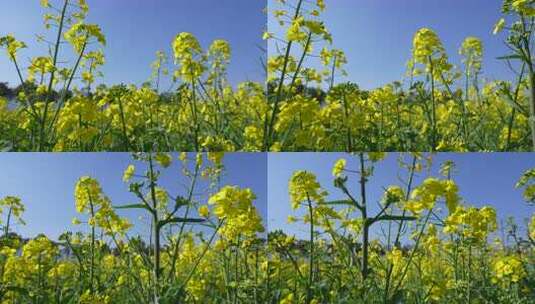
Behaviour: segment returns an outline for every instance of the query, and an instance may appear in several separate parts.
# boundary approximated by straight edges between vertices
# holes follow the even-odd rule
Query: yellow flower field
[[[139,200],[135,204],[120,204],[112,201],[104,192],[98,180],[88,176],[80,177],[74,189],[74,207],[79,215],[71,221],[81,229],[76,233],[65,231],[56,242],[41,234],[31,240],[12,232],[12,226],[24,224],[25,203],[13,195],[0,199],[2,236],[0,242],[0,303],[232,303],[258,303],[267,298],[266,275],[267,255],[265,251],[264,224],[253,202],[257,199],[252,190],[230,185],[220,185],[219,180],[225,169],[222,165],[222,154],[199,154],[191,156],[183,153],[178,160],[173,160],[170,154],[135,154],[136,162],[145,164],[146,170],[140,170],[131,165],[125,170],[123,179],[130,193]],[[183,193],[176,196],[161,186],[160,175],[170,167],[171,162],[179,162],[182,169],[179,173],[190,183]],[[120,213],[128,210],[143,212],[150,221],[143,227],[136,227]],[[213,193],[207,201],[198,201],[198,193]],[[145,230],[149,238],[136,233]]]
[[[396,0],[160,0],[156,1],[80,0],[11,1],[0,6],[0,122],[0,278],[0,304],[404,304],[408,303],[535,304],[535,0],[400,1]]]
[[[334,164],[332,177],[335,193],[329,193],[312,171],[297,170],[293,173],[287,184],[287,201],[291,206],[287,224],[283,230],[271,229],[255,205],[256,195],[252,189],[221,183],[221,177],[231,172],[224,166],[222,153],[177,154],[155,153],[136,153],[123,173],[124,191],[134,198],[130,203],[113,202],[103,189],[116,191],[93,177],[82,175],[74,185],[72,209],[78,214],[71,220],[77,232],[65,230],[56,241],[41,233],[30,239],[16,233],[20,225],[34,225],[24,220],[27,208],[20,198],[8,195],[0,199],[0,227],[3,231],[0,241],[0,303],[329,303],[535,303],[535,209],[525,225],[509,220],[503,223],[499,205],[473,206],[460,194],[464,185],[456,181],[456,164],[450,161],[444,162],[436,176],[430,172],[434,155],[410,153],[397,155],[399,183],[384,187],[378,202],[372,200],[369,187],[377,168],[387,155],[383,153],[360,153],[347,156]],[[510,202],[534,207],[535,170],[531,169],[511,182],[526,202]],[[185,186],[180,193],[168,189],[161,177],[164,173],[171,174]],[[303,236],[294,236],[291,226],[306,227]],[[143,220],[133,222],[130,210],[142,215]],[[267,203],[280,209],[279,201],[272,200]]]
[[[152,78],[142,87],[117,85],[95,87],[96,79],[104,77],[101,70],[106,58],[101,48],[106,44],[105,32],[96,24],[86,23],[89,7],[85,1],[41,1],[46,13],[44,18],[47,29],[58,39],[51,47],[50,55],[32,58],[27,69],[21,53],[29,46],[12,35],[1,37],[0,44],[23,88],[9,102],[0,96],[0,143],[4,150],[27,151],[135,151],[151,149],[157,151],[467,151],[532,151],[535,146],[535,77],[529,42],[532,38],[533,3],[505,0],[503,8],[504,19],[498,20],[494,33],[505,31],[510,35],[506,43],[514,53],[501,58],[505,63],[518,65],[517,81],[482,81],[484,46],[477,37],[469,37],[458,47],[462,62],[451,63],[439,37],[432,29],[423,28],[414,34],[412,57],[408,59],[406,78],[369,91],[360,89],[357,83],[338,83],[347,61],[344,51],[336,48],[336,42],[320,18],[327,7],[323,1],[272,0],[276,5],[268,13],[282,28],[285,35],[279,38],[268,28],[263,38],[277,45],[277,53],[268,53],[266,83],[243,82],[236,85],[228,84],[226,71],[232,57],[230,44],[223,40],[216,40],[205,50],[191,33],[178,33],[171,43],[173,53],[170,57],[161,51],[156,52]],[[159,84],[163,78],[171,78],[177,89],[164,95]],[[57,54],[73,54],[73,62],[62,62]],[[320,70],[307,63],[317,57],[324,66]],[[169,69],[167,62],[175,62]]]
[[[384,187],[382,198],[378,203],[370,199],[370,183],[375,177],[376,170],[385,155],[358,153],[349,157],[358,165],[348,168],[344,157],[333,165],[334,193],[324,189],[313,172],[299,170],[294,172],[288,184],[291,212],[288,216],[288,224],[279,230],[270,229],[268,247],[270,255],[270,274],[276,290],[271,303],[531,303],[535,303],[535,240],[533,236],[535,212],[526,226],[500,221],[497,205],[472,207],[461,195],[455,176],[456,168],[454,163],[449,161],[442,164],[439,176],[431,175],[432,155],[415,153],[399,155],[397,161],[401,173],[397,173],[399,184]],[[516,189],[523,191],[525,202],[533,207],[535,172],[532,168],[525,172],[516,184]],[[281,208],[278,201],[269,201],[275,205],[274,209]],[[418,176],[424,180],[416,182]]]

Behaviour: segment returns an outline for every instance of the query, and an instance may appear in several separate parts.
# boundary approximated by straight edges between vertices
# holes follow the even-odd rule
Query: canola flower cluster
[[[102,190],[97,180],[87,176],[80,178],[75,187],[75,203],[77,212],[82,214],[84,213],[89,215],[88,224],[99,228],[105,233],[109,235],[120,234],[124,235],[131,227],[131,225],[127,219],[119,217],[113,209],[110,199],[102,193]],[[80,224],[79,220],[75,218],[72,223]]]
[[[220,219],[224,219],[225,223],[221,230],[221,234],[231,239],[235,239],[238,235],[249,236],[253,236],[260,232],[264,232],[262,220],[252,202],[256,198],[251,189],[240,189],[237,187],[225,186],[217,193],[211,197],[208,203],[215,206],[213,213]],[[204,215],[206,216],[206,210]]]

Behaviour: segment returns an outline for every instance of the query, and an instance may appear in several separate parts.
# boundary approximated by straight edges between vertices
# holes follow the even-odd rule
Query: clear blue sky
[[[105,51],[107,63],[103,69],[105,84],[130,83],[140,84],[150,77],[150,64],[155,58],[155,51],[164,50],[167,54],[171,54],[171,42],[179,32],[190,32],[195,34],[205,50],[214,39],[224,39],[230,42],[233,51],[229,74],[230,81],[234,84],[247,80],[264,81],[264,74],[260,58],[265,57],[259,46],[266,48],[261,35],[266,28],[265,1],[257,0],[162,0],[156,1],[136,0],[87,0],[90,7],[88,22],[97,23],[101,26],[108,41]],[[11,33],[28,44],[30,48],[20,54],[26,65],[29,57],[46,54],[46,48],[35,43],[35,35],[45,33],[42,16],[44,11],[37,0],[26,0],[22,1],[2,1],[0,13],[0,36]],[[0,58],[0,81],[7,81],[13,84],[18,84],[14,68],[2,51]],[[49,1],[57,4],[58,0]]]
[[[355,1],[333,0],[324,0],[327,7],[321,18],[333,36],[334,47],[344,50],[349,62],[346,66],[349,77],[337,79],[355,82],[363,88],[370,89],[382,86],[393,81],[401,81],[406,71],[406,63],[411,56],[412,40],[415,32],[422,27],[432,28],[440,36],[452,63],[461,66],[458,50],[463,40],[468,36],[476,36],[484,42],[483,77],[493,80],[498,79],[510,80],[512,76],[505,64],[494,58],[508,54],[508,50],[504,45],[504,33],[494,37],[491,32],[500,16],[501,0],[361,0]],[[273,32],[279,37],[285,36],[273,18],[269,18],[268,23],[269,31]],[[275,54],[275,43],[269,42],[268,54]],[[276,7],[272,0],[271,8]],[[314,53],[320,53],[317,47]],[[297,3],[292,0],[288,3]]]
[[[28,224],[24,226],[18,225],[12,229],[27,238],[43,233],[55,240],[63,231],[84,231],[87,226],[72,226],[71,219],[77,216],[74,200],[75,184],[80,177],[88,175],[98,179],[106,195],[108,195],[114,205],[129,204],[138,202],[135,196],[128,191],[128,185],[121,180],[125,168],[132,163],[141,171],[143,164],[133,162],[130,154],[124,153],[0,153],[0,167],[2,171],[0,178],[0,198],[9,195],[19,196],[27,207],[23,218]],[[222,179],[222,185],[237,185],[244,188],[251,188],[257,196],[255,204],[265,220],[266,216],[267,186],[266,176],[267,155],[259,153],[234,153],[225,155],[224,164],[227,169]],[[161,185],[168,190],[171,195],[186,195],[184,188],[186,180],[180,173],[180,166],[175,154],[174,164],[162,172]],[[131,219],[136,225],[132,232],[147,236],[149,227],[140,222],[139,217],[142,213],[137,211],[121,210],[118,213]],[[201,202],[206,202],[207,194],[198,193],[197,199]],[[197,189],[205,191],[205,182]]]
[[[514,188],[516,182],[525,170],[535,167],[535,155],[530,153],[441,153],[434,156],[434,162],[430,174],[439,178],[440,164],[447,160],[453,160],[456,164],[456,172],[453,176],[460,189],[460,195],[468,204],[479,207],[489,205],[497,209],[498,217],[502,220],[512,215],[521,226],[525,226],[523,220],[535,212],[535,208],[524,203],[521,190]],[[342,158],[347,158],[347,169],[353,169],[358,168],[358,161],[356,157],[348,154],[338,153],[282,153],[268,155],[268,226],[270,230],[281,229],[291,234],[295,234],[300,237],[306,237],[307,226],[300,223],[287,224],[287,215],[294,215],[299,216],[303,213],[291,210],[288,192],[288,181],[295,170],[306,170],[317,175],[318,181],[330,194],[329,199],[333,200],[345,198],[333,185],[332,168],[337,159]],[[381,199],[384,188],[393,185],[401,185],[398,181],[398,174],[406,172],[398,169],[396,153],[391,153],[385,160],[376,166],[374,175],[370,180],[367,188],[369,204],[374,215],[378,210],[377,204]],[[358,197],[359,193],[354,190],[358,183],[355,175],[350,175],[349,185],[353,188],[352,193]],[[426,176],[422,172],[415,180],[415,185],[419,184]]]

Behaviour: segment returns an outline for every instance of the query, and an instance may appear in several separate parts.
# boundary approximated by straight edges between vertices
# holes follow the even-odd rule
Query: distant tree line
[[[24,92],[33,96],[37,95],[36,93],[38,86],[31,82],[26,82],[15,87],[11,87],[8,82],[0,82],[0,96],[9,100],[15,99],[19,94],[19,93]],[[52,91],[51,95],[55,101],[60,98],[60,92]],[[72,93],[70,90],[67,94],[67,98],[72,97]]]

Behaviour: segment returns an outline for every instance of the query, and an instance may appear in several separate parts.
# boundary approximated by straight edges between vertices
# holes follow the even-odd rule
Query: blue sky
[[[234,84],[247,80],[264,81],[264,74],[260,58],[265,57],[259,46],[266,48],[261,36],[266,26],[265,1],[257,0],[160,0],[156,1],[136,0],[87,0],[90,7],[88,22],[97,23],[101,26],[108,41],[105,51],[107,63],[103,69],[105,84],[130,83],[140,84],[148,79],[151,73],[150,64],[155,58],[155,51],[163,50],[170,54],[172,40],[179,32],[190,32],[197,36],[201,44],[206,49],[214,39],[224,39],[230,42],[233,51],[229,74],[230,81]],[[20,58],[25,60],[25,66],[29,57],[46,54],[46,48],[35,43],[35,35],[45,33],[42,16],[44,11],[37,0],[3,1],[0,13],[0,37],[10,32],[29,45],[29,49],[22,52]],[[0,81],[7,81],[13,84],[18,84],[14,68],[3,52],[0,58]],[[58,0],[49,1],[57,5]]]
[[[523,224],[523,220],[535,212],[535,208],[525,204],[522,198],[522,191],[513,187],[525,170],[535,167],[535,155],[530,153],[440,153],[433,157],[434,161],[429,175],[420,174],[415,180],[415,185],[419,184],[426,176],[433,176],[440,177],[439,172],[440,165],[447,160],[453,160],[456,164],[456,172],[453,176],[460,190],[460,196],[470,205],[480,207],[486,204],[497,209],[498,217],[502,220],[512,215],[518,223]],[[329,200],[346,198],[333,186],[332,167],[339,158],[347,158],[347,169],[358,168],[357,158],[351,155],[340,153],[281,153],[268,155],[268,226],[270,230],[281,229],[291,234],[295,234],[299,237],[305,237],[307,227],[300,223],[287,224],[287,215],[302,215],[301,212],[291,210],[288,192],[288,182],[292,174],[297,170],[306,170],[317,175],[318,181],[330,194]],[[398,170],[397,159],[399,154],[392,153],[382,162],[377,165],[367,187],[369,204],[374,215],[378,210],[377,204],[381,198],[384,188],[393,185],[401,185],[398,181],[398,174],[406,172]],[[359,184],[355,175],[351,175],[348,185],[354,189]],[[358,192],[352,190],[353,195],[358,196]]]
[[[463,40],[468,36],[475,36],[482,39],[484,46],[483,77],[490,79],[511,79],[511,73],[504,62],[495,59],[497,57],[509,54],[503,42],[505,38],[504,33],[493,37],[492,32],[495,24],[499,19],[502,0],[395,0],[361,0],[355,1],[333,0],[324,0],[327,7],[321,18],[334,37],[334,47],[344,50],[349,62],[346,67],[349,77],[337,80],[353,81],[365,89],[372,89],[394,81],[400,81],[406,72],[406,63],[411,55],[413,34],[422,27],[432,28],[440,36],[452,63],[461,66],[458,50]],[[273,18],[269,18],[268,29],[279,37],[284,37]],[[270,42],[268,50],[270,55],[275,53],[275,43]],[[273,0],[271,7],[276,7]],[[319,53],[319,46],[314,53]],[[297,3],[293,0],[288,3]]]
[[[43,232],[54,240],[64,231],[84,231],[86,226],[73,226],[70,220],[78,215],[75,210],[74,191],[77,180],[83,176],[91,176],[98,179],[105,194],[109,196],[114,205],[130,204],[138,202],[135,196],[128,191],[128,185],[121,180],[125,168],[132,163],[138,166],[138,172],[142,172],[142,164],[133,162],[130,154],[126,153],[0,153],[0,167],[2,171],[0,178],[0,198],[8,195],[19,196],[27,207],[23,218],[27,224],[14,226],[12,230],[26,237],[31,237]],[[222,179],[222,185],[237,185],[244,188],[251,188],[257,196],[255,204],[262,215],[266,219],[267,183],[266,178],[267,155],[259,153],[234,153],[225,155],[224,164],[227,169]],[[180,167],[175,154],[175,160],[172,166],[164,170],[161,177],[161,185],[173,195],[180,194],[186,196],[184,186],[186,181],[180,173]],[[136,225],[132,231],[147,237],[150,227],[139,220],[141,213],[136,211],[120,210],[119,214],[127,217]],[[198,200],[206,203],[207,195],[199,193]],[[197,189],[205,191],[207,185],[203,184]]]

